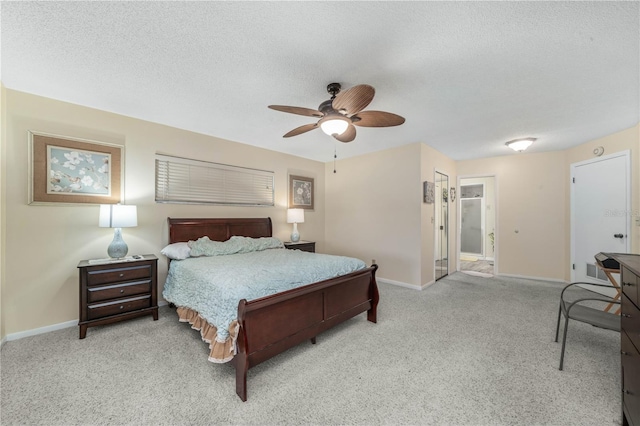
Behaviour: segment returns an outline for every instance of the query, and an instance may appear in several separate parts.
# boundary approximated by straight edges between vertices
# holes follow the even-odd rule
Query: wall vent
[[[596,266],[596,264],[586,263],[586,275],[593,278],[605,281],[609,281],[605,274],[601,269]]]

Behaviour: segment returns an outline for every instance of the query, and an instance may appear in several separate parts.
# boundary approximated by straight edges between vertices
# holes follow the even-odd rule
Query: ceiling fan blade
[[[365,127],[387,127],[400,125],[404,123],[405,119],[398,115],[392,113],[380,111],[364,111],[357,114],[351,118],[354,125]]]
[[[268,108],[283,112],[295,114],[299,115],[316,117],[320,118],[324,116],[320,111],[302,107],[287,106],[279,105],[269,105]]]
[[[373,99],[375,94],[375,90],[371,85],[362,84],[353,87],[343,92],[338,93],[338,94],[332,103],[333,108],[345,115],[350,116],[359,112],[365,108]]]
[[[308,124],[301,126],[300,126],[290,131],[283,136],[285,138],[299,135],[306,132],[310,131],[318,127],[318,123],[310,123],[312,124]]]
[[[340,135],[333,135],[334,138],[342,142],[350,142],[354,140],[356,136],[356,131],[355,127],[351,124],[350,123],[347,129],[347,130]]]

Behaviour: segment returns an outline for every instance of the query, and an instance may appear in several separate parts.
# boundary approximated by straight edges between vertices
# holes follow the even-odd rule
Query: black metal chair
[[[620,301],[595,292],[587,289],[581,288],[588,297],[580,297],[574,300],[568,300],[565,293],[570,287],[582,284],[601,287],[612,288],[610,285],[596,284],[584,282],[576,282],[568,285],[562,290],[560,299],[555,339],[555,342],[558,342],[560,323],[561,316],[565,316],[565,320],[560,361],[559,370],[563,370],[563,365],[569,319],[586,323],[601,328],[620,332],[621,326],[620,316],[597,308],[597,302],[603,302],[609,304],[620,304]]]

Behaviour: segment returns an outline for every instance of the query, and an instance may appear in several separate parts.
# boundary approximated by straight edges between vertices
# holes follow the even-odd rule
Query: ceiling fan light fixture
[[[321,128],[324,133],[331,136],[336,135],[341,135],[348,129],[349,123],[347,119],[339,116],[329,116],[321,120],[320,125]]]
[[[507,146],[515,151],[520,152],[521,152],[527,149],[533,142],[537,140],[537,138],[520,138],[522,139],[517,139],[507,142],[506,145]]]

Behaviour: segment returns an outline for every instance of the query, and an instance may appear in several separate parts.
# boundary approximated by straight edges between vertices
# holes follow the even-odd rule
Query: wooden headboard
[[[215,241],[226,241],[232,236],[243,236],[256,238],[272,236],[272,224],[271,220],[268,216],[267,218],[168,218],[169,232],[169,243],[182,242],[186,242],[190,240],[196,240],[201,237],[206,236]]]

